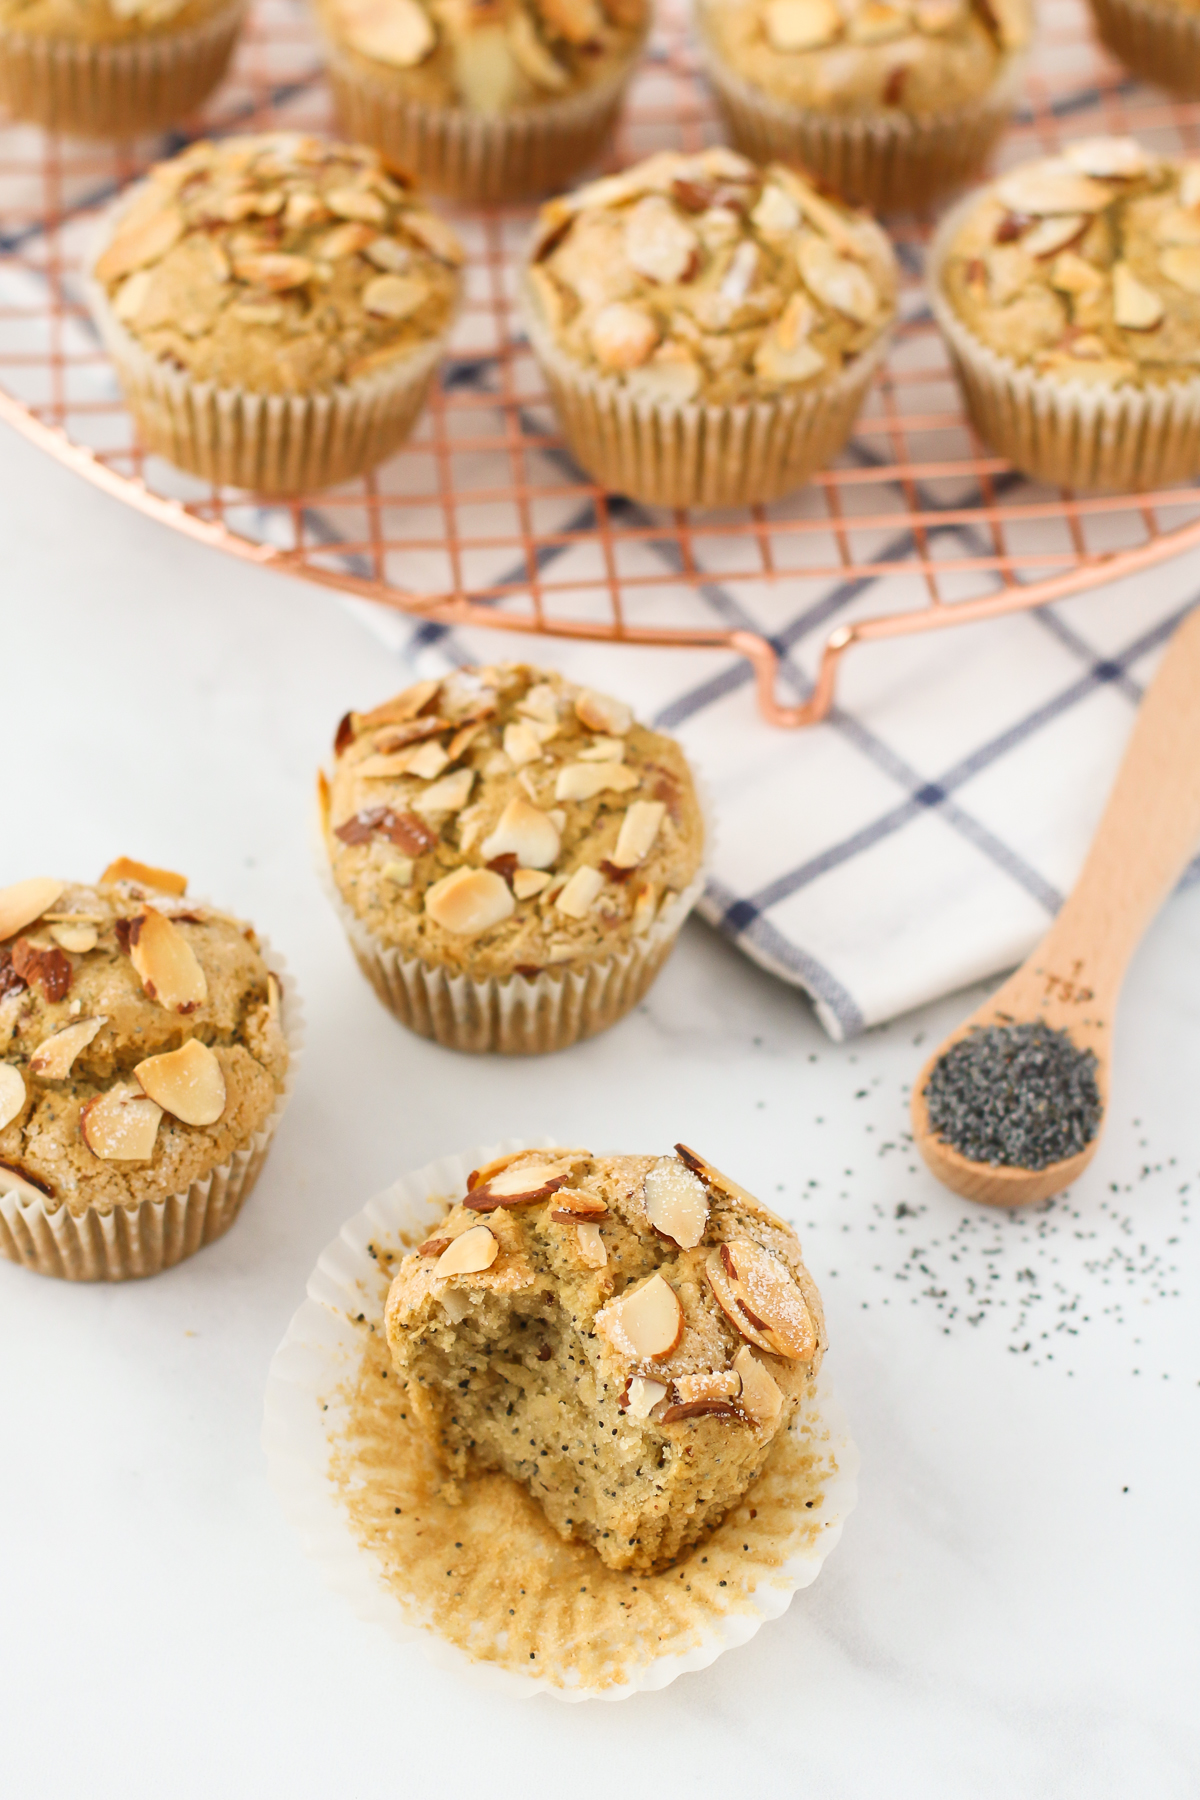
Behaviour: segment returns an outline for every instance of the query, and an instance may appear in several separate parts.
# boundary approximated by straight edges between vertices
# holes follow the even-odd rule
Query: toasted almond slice
[[[609,1302],[596,1313],[594,1329],[619,1355],[636,1363],[660,1359],[673,1351],[683,1334],[684,1314],[675,1291],[659,1272],[647,1280],[625,1291],[619,1298]]]
[[[774,49],[787,53],[818,48],[830,43],[841,34],[842,22],[841,15],[833,0],[770,0],[763,14],[763,25],[768,41]]]
[[[456,770],[433,784],[413,799],[412,807],[415,812],[427,818],[443,817],[458,812],[467,803],[475,777],[474,769],[464,768]]]
[[[1079,172],[1063,157],[1028,164],[1013,171],[996,184],[995,192],[1002,203],[1015,213],[1039,217],[1056,214],[1079,213],[1091,214],[1102,210],[1114,198],[1112,189]]]
[[[158,262],[173,246],[183,234],[185,222],[183,212],[172,204],[119,230],[95,263],[94,274],[97,282],[108,283],[131,273],[140,267]]]
[[[904,35],[910,29],[907,12],[877,0],[867,0],[852,13],[846,33],[853,43],[871,45],[887,42]]]
[[[589,744],[577,752],[578,761],[597,762],[622,762],[626,747],[623,739],[609,736],[598,736]]]
[[[540,738],[529,723],[517,720],[505,728],[503,739],[504,752],[515,768],[520,768],[541,758],[543,754],[543,746]]]
[[[773,1217],[752,1194],[738,1183],[708,1162],[683,1143],[677,1143],[674,1148],[681,1161],[697,1175],[710,1190],[714,1188],[749,1211],[769,1218]]]
[[[607,790],[618,792],[628,791],[640,785],[640,775],[625,764],[576,762],[564,765],[557,774],[554,797],[558,801],[586,801]]]
[[[205,1126],[217,1123],[226,1109],[226,1086],[220,1062],[211,1048],[196,1039],[191,1039],[178,1050],[144,1059],[132,1072],[145,1093],[167,1112],[189,1126]]]
[[[668,1389],[665,1383],[641,1376],[632,1376],[627,1383],[622,1408],[631,1419],[643,1419],[649,1416],[653,1408],[666,1397]]]
[[[741,1376],[733,1369],[719,1371],[702,1371],[675,1377],[673,1384],[676,1400],[685,1404],[703,1400],[731,1400],[738,1397],[741,1387]]]
[[[98,941],[98,934],[95,924],[51,924],[50,933],[56,943],[65,950],[78,954],[83,954],[93,949]]]
[[[648,855],[656,840],[666,813],[665,802],[638,801],[631,804],[624,815],[615,848],[609,860],[618,868],[633,868]]]
[[[430,17],[415,0],[342,0],[338,10],[340,26],[349,46],[367,58],[399,68],[414,67],[426,58],[434,48],[436,36]]]
[[[130,882],[178,897],[186,893],[187,877],[177,873],[122,856],[110,863],[101,876],[98,885],[102,887],[123,882]]]
[[[437,259],[452,267],[459,267],[466,257],[463,246],[450,226],[436,215],[422,210],[412,209],[404,213],[401,221],[404,230],[418,241]]]
[[[472,1186],[462,1204],[469,1210],[484,1212],[539,1203],[554,1194],[569,1181],[573,1164],[559,1160],[544,1159],[507,1166],[487,1179]]]
[[[1080,236],[1089,222],[1087,216],[1082,214],[1066,214],[1042,219],[1024,234],[1020,241],[1021,249],[1027,254],[1039,260],[1052,256]]]
[[[1171,245],[1162,251],[1159,257],[1159,269],[1166,278],[1189,293],[1195,295],[1200,294],[1200,244]]]
[[[797,242],[797,261],[805,284],[818,301],[858,323],[869,324],[879,312],[880,299],[869,274],[859,263],[840,255],[827,240],[813,233],[807,233]]]
[[[576,1232],[580,1257],[586,1266],[592,1268],[601,1268],[607,1265],[607,1251],[602,1239],[600,1225],[594,1222],[583,1221],[576,1224]]]
[[[613,301],[599,310],[591,323],[588,335],[592,351],[603,368],[614,370],[627,370],[637,367],[648,359],[659,342],[659,329],[653,317],[644,308],[622,301]]]
[[[569,1169],[590,1159],[592,1153],[588,1150],[554,1145],[541,1150],[519,1150],[503,1154],[469,1173],[467,1184],[468,1193],[487,1182],[502,1171],[520,1163],[525,1164],[531,1161],[552,1161]]]
[[[13,937],[40,917],[59,897],[65,884],[52,878],[30,878],[14,884],[0,891],[0,941]]]
[[[506,805],[493,830],[479,848],[486,863],[502,855],[514,854],[523,868],[537,870],[551,868],[558,856],[561,846],[560,834],[545,812],[536,807],[522,794],[515,794]]]
[[[569,918],[582,919],[586,916],[605,885],[605,878],[599,871],[586,865],[581,865],[570,877],[557,896],[554,903],[557,909]]]
[[[808,1359],[815,1346],[815,1331],[803,1295],[787,1268],[775,1255],[747,1238],[726,1242],[711,1252],[706,1262],[706,1275],[718,1303],[738,1332],[760,1349],[794,1359]]]
[[[765,381],[796,384],[809,380],[826,368],[825,359],[815,346],[803,339],[788,349],[783,346],[774,333],[762,339],[755,353],[754,364],[756,371]]]
[[[80,1131],[90,1150],[102,1161],[149,1162],[152,1158],[163,1109],[134,1087],[114,1087],[86,1105],[80,1113]]]
[[[625,214],[623,246],[626,260],[636,272],[656,284],[673,285],[683,280],[696,261],[700,246],[696,231],[681,218],[667,199],[661,195],[647,195],[635,203]]]
[[[13,1194],[24,1203],[40,1204],[48,1197],[53,1197],[54,1189],[46,1182],[26,1171],[16,1164],[0,1160],[0,1194]]]
[[[430,886],[425,895],[425,911],[435,924],[451,934],[466,938],[478,937],[510,917],[516,907],[511,890],[500,875],[490,870],[462,868]]]
[[[323,195],[324,203],[335,216],[381,226],[385,224],[387,216],[385,204],[377,195],[366,188],[349,185],[330,190]]]
[[[239,280],[275,292],[286,292],[306,285],[313,277],[316,271],[314,263],[307,257],[276,252],[264,252],[234,259],[234,272]]]
[[[1114,312],[1115,323],[1121,328],[1135,330],[1151,330],[1161,323],[1166,311],[1162,298],[1139,280],[1126,262],[1117,262],[1112,268]]]
[[[415,684],[365,714],[352,713],[350,717],[353,736],[391,725],[402,725],[417,718],[438,695],[442,685],[439,680],[426,680]]]
[[[431,781],[440,774],[448,766],[451,759],[440,743],[428,741],[418,746],[410,752],[409,772],[423,780]]]
[[[1102,179],[1132,179],[1147,172],[1153,160],[1138,141],[1131,137],[1099,136],[1068,143],[1062,152],[1066,160],[1083,174]]]
[[[374,316],[396,321],[406,318],[418,310],[430,294],[429,284],[424,275],[414,274],[380,274],[367,283],[362,292],[362,303],[365,310]]]
[[[574,710],[579,720],[590,730],[608,735],[622,737],[628,734],[633,724],[632,709],[620,701],[591,689],[584,689],[575,697]]]
[[[1060,291],[1073,294],[1091,292],[1105,285],[1105,277],[1103,273],[1073,251],[1063,251],[1056,259],[1050,277],[1051,285]]]
[[[528,14],[521,8],[509,15],[507,24],[508,42],[514,58],[524,74],[539,87],[549,92],[564,92],[570,85],[570,73],[549,51],[538,34]]]
[[[208,999],[207,978],[189,942],[176,924],[154,908],[148,908],[142,916],[134,921],[130,936],[130,956],[147,996],[169,1011],[191,1012]]]
[[[757,230],[765,235],[786,235],[795,231],[800,221],[800,210],[793,197],[783,188],[769,180],[764,186],[759,199],[750,215],[751,221]]]
[[[354,771],[356,777],[363,780],[396,780],[412,771],[413,761],[419,751],[427,746],[419,744],[393,753],[369,755],[356,765]]]
[[[648,1170],[644,1183],[643,1201],[647,1218],[652,1226],[683,1249],[693,1249],[702,1241],[709,1214],[708,1195],[703,1183],[676,1158],[663,1158]]]
[[[26,1101],[26,1088],[24,1079],[19,1069],[13,1064],[0,1062],[0,1130],[5,1129],[21,1111]]]
[[[742,1408],[756,1425],[766,1427],[774,1424],[782,1408],[783,1396],[769,1369],[761,1362],[750,1345],[744,1343],[733,1359],[733,1368],[740,1380],[740,1403]]]
[[[1024,46],[1029,40],[1031,28],[1031,10],[1024,0],[983,0],[981,9],[993,22],[999,43],[1004,49],[1015,50]]]
[[[517,868],[513,873],[511,880],[512,890],[517,900],[522,901],[534,897],[548,886],[551,879],[551,875],[543,871],[525,868]]]
[[[634,933],[639,935],[647,931],[654,920],[658,909],[658,889],[655,883],[646,882],[639,887],[635,897],[633,911],[631,917],[631,928]]]
[[[608,1217],[608,1207],[602,1198],[584,1190],[564,1188],[558,1191],[554,1198],[554,1207],[550,1214],[551,1218],[559,1222],[572,1222],[581,1220],[598,1221]]]
[[[557,725],[559,721],[559,699],[554,686],[546,681],[530,686],[516,707],[518,713],[543,725]]]
[[[67,1077],[77,1056],[95,1037],[106,1022],[105,1015],[80,1020],[56,1032],[44,1039],[30,1058],[30,1071],[45,1080],[62,1080]]]
[[[467,1229],[449,1243],[438,1258],[433,1273],[439,1276],[455,1276],[482,1272],[493,1264],[499,1251],[498,1240],[485,1225],[480,1224]]]

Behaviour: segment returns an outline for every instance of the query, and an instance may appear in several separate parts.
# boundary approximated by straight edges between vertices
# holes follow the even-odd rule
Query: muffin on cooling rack
[[[181,1260],[228,1229],[257,1178],[283,1107],[291,1056],[281,983],[251,927],[226,914],[187,899],[185,878],[121,858],[91,886],[35,877],[0,891],[0,1252],[41,1273],[74,1279],[115,1279],[152,1274]]]
[[[200,477],[268,493],[295,493],[350,479],[384,459],[408,436],[418,416],[456,312],[462,250],[451,229],[422,206],[405,177],[390,171],[376,152],[289,132],[200,143],[155,168],[110,214],[88,286],[90,304],[146,448]]]
[[[640,999],[655,977],[699,891],[704,824],[688,764],[674,741],[636,724],[627,705],[533,668],[506,664],[421,682],[371,712],[347,714],[337,734],[333,777],[321,784],[324,835],[337,907],[361,967],[385,1004],[410,1028],[453,1049],[536,1053],[563,1048],[612,1024]]]
[[[184,120],[206,97],[225,73],[244,14],[246,0],[0,0],[0,102],[16,119],[32,121],[48,129],[86,137],[124,138],[162,129]]]
[[[1088,0],[1100,39],[1131,72],[1143,79],[1190,98],[1200,97],[1200,7],[1192,0]]]
[[[1024,164],[962,202],[944,221],[930,254],[929,277],[934,310],[949,345],[973,424],[992,447],[1034,478],[1075,489],[1120,491],[1160,486],[1200,474],[1200,164],[1159,159],[1130,138],[1096,138],[1067,145],[1061,156]]]
[[[1032,33],[1031,0],[845,0],[699,0],[697,20],[707,74],[737,147],[762,161],[774,158],[801,166],[834,191],[879,211],[922,206],[979,171],[1018,101],[1021,55]]]
[[[524,279],[524,307],[529,340],[545,375],[568,443],[581,466],[603,486],[648,504],[718,506],[766,502],[786,494],[833,460],[847,440],[884,351],[896,304],[896,264],[887,238],[872,220],[822,197],[807,179],[779,165],[762,170],[731,150],[719,146],[691,156],[663,152],[619,175],[599,180],[541,208]]]
[[[650,0],[428,0],[318,0],[319,17],[329,46],[331,75],[342,128],[350,139],[373,144],[435,191],[472,201],[509,201],[543,194],[573,178],[594,161],[608,138],[650,24]]]
[[[473,1172],[466,1193],[394,1275],[384,1315],[392,1361],[415,1411],[456,1478],[497,1467],[528,1488],[559,1535],[589,1543],[610,1568],[650,1570],[672,1559],[716,1525],[759,1476],[775,1442],[785,1436],[823,1357],[822,1305],[790,1227],[684,1145],[670,1158],[554,1149],[517,1152]]]

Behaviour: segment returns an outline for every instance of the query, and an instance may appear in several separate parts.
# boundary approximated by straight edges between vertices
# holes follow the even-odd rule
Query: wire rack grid
[[[257,0],[229,79],[193,132],[121,146],[82,145],[15,124],[0,125],[0,417],[104,489],[177,529],[259,564],[287,571],[433,622],[639,643],[733,650],[753,663],[761,712],[773,723],[792,727],[825,717],[833,700],[839,660],[850,645],[1001,616],[1132,574],[1200,542],[1200,487],[1095,500],[1034,486],[985,449],[969,427],[920,283],[928,220],[890,221],[903,272],[900,328],[846,453],[795,497],[768,507],[721,513],[650,511],[597,489],[568,457],[514,310],[514,275],[531,216],[518,208],[452,214],[468,249],[465,306],[435,395],[413,439],[382,468],[346,487],[281,503],[205,485],[142,453],[81,299],[80,272],[97,215],[131,178],[202,131],[333,127],[316,37],[298,0]],[[1163,153],[1195,152],[1200,144],[1200,110],[1133,84],[1092,39],[1083,0],[1042,0],[1040,33],[1022,108],[999,153],[1004,165],[1096,131],[1131,132]],[[636,78],[611,159],[618,166],[667,145],[693,150],[721,135],[697,69],[684,0],[665,0],[647,60]],[[808,684],[797,705],[777,696],[779,657],[794,652]]]

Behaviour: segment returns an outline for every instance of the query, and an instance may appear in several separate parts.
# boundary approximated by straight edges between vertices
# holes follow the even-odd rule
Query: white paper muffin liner
[[[576,462],[600,485],[645,505],[722,507],[764,504],[797,490],[815,473],[829,466],[848,441],[869,387],[886,354],[891,327],[832,379],[792,393],[735,404],[668,403],[634,397],[619,379],[585,367],[560,347],[523,279],[522,310],[527,337],[548,384],[560,424]]]
[[[413,171],[428,191],[470,203],[501,203],[531,199],[566,186],[597,160],[612,132],[628,83],[641,56],[645,33],[625,61],[604,80],[578,92],[505,114],[485,115],[462,108],[435,105],[413,97],[385,79],[375,78],[363,64],[327,35],[330,77],[341,131],[350,140],[373,146],[399,167]]]
[[[128,189],[103,216],[86,265],[85,298],[102,341],[113,362],[144,448],[207,480],[267,494],[293,494],[335,485],[353,478],[386,459],[410,435],[420,412],[454,322],[453,313],[441,333],[382,370],[311,394],[264,394],[198,379],[150,353],[116,317],[103,286],[90,274],[96,260],[144,184]]]
[[[845,199],[879,212],[919,209],[979,173],[1019,102],[1025,57],[1008,56],[989,91],[971,102],[940,113],[910,115],[894,107],[867,114],[844,114],[791,104],[750,83],[725,64],[706,31],[705,8],[701,3],[695,13],[703,67],[736,148],[758,162],[779,161],[799,167]]]
[[[947,341],[971,421],[988,445],[1033,479],[1083,492],[1124,492],[1157,488],[1200,474],[1200,377],[1149,387],[1108,387],[1052,377],[1015,361],[984,344],[958,315],[944,291],[941,274],[955,237],[979,198],[978,193],[967,196],[944,217],[931,246],[927,264],[927,289],[934,315]]]
[[[1200,97],[1200,14],[1170,0],[1089,0],[1100,39],[1129,69],[1142,78],[1189,97]]]
[[[188,117],[224,77],[245,14],[245,0],[235,0],[210,18],[178,31],[166,30],[117,41],[95,42],[0,27],[0,103],[17,119],[30,121],[51,130],[84,137],[124,138],[165,129]]]
[[[106,1211],[93,1206],[74,1214],[64,1200],[58,1207],[32,1195],[28,1185],[14,1186],[6,1170],[0,1166],[0,1254],[40,1274],[75,1281],[125,1280],[158,1274],[218,1239],[232,1226],[256,1182],[289,1099],[305,1039],[303,1009],[295,982],[281,957],[259,933],[260,955],[280,983],[283,1032],[290,1052],[284,1086],[264,1124],[226,1159],[183,1191],[133,1206],[118,1206]]]
[[[270,1478],[287,1515],[329,1586],[349,1600],[361,1618],[383,1629],[394,1641],[414,1645],[427,1660],[516,1699],[543,1693],[562,1700],[615,1699],[664,1687],[684,1672],[707,1667],[725,1650],[749,1640],[766,1620],[782,1616],[795,1592],[814,1581],[857,1500],[858,1454],[825,1373],[791,1429],[815,1453],[809,1487],[795,1495],[795,1542],[791,1555],[755,1560],[753,1535],[744,1566],[748,1585],[723,1616],[690,1617],[677,1588],[667,1591],[687,1557],[662,1577],[633,1576],[642,1594],[662,1615],[642,1624],[639,1648],[623,1666],[624,1680],[591,1687],[574,1678],[568,1662],[543,1664],[537,1675],[472,1656],[439,1632],[437,1617],[418,1616],[396,1596],[374,1552],[359,1543],[333,1471],[334,1445],[349,1421],[347,1390],[357,1373],[371,1325],[380,1332],[389,1279],[378,1261],[381,1252],[399,1254],[425,1237],[450,1200],[462,1196],[470,1170],[501,1154],[553,1144],[554,1139],[512,1139],[430,1164],[395,1183],[349,1220],[322,1254],[307,1284],[307,1294],[273,1359],[266,1390],[263,1438]],[[709,1552],[725,1530],[741,1541],[750,1533],[743,1506],[688,1556]],[[663,1582],[662,1601],[654,1599],[656,1581]]]

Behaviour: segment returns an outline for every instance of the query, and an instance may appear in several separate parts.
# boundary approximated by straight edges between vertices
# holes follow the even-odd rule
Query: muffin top
[[[113,42],[185,30],[229,9],[232,0],[0,0],[0,26],[41,36],[66,38],[89,42]]]
[[[688,765],[674,741],[635,723],[628,706],[533,668],[504,664],[421,682],[368,714],[348,714],[338,731],[333,782],[323,785],[327,841],[335,882],[344,902],[379,941],[481,980],[593,960],[619,950],[665,915],[697,874],[703,846],[703,824]]]
[[[541,208],[526,278],[537,322],[570,357],[598,374],[617,379],[635,398],[664,403],[729,403],[828,381],[877,341],[895,313],[896,269],[889,242],[871,218],[821,196],[800,174],[776,164],[764,170],[723,146],[693,156],[663,152],[616,176],[599,179]]]
[[[793,1231],[749,1193],[683,1144],[674,1156],[594,1155],[585,1150],[553,1149],[515,1152],[471,1173],[465,1197],[453,1206],[424,1243],[400,1263],[386,1300],[386,1329],[396,1368],[404,1374],[411,1335],[439,1310],[465,1317],[474,1294],[546,1293],[557,1299],[588,1347],[600,1397],[616,1396],[631,1436],[658,1433],[708,1415],[738,1429],[770,1430],[820,1366],[826,1342],[822,1306]],[[583,1371],[562,1371],[575,1384]]]
[[[888,108],[911,115],[945,112],[985,95],[1014,52],[1028,43],[1032,28],[1031,0],[701,0],[701,11],[711,49],[722,65],[781,103],[835,113],[853,113]]]
[[[318,0],[319,12],[329,37],[363,72],[429,104],[496,116],[559,99],[605,81],[628,62],[646,33],[650,0]]]
[[[1156,158],[1131,138],[1097,138],[1069,144],[1060,157],[1024,164],[980,192],[950,240],[940,277],[944,295],[962,322],[988,347],[1049,377],[1103,387],[1152,386],[1195,377],[1200,368],[1200,162],[1173,162]]]
[[[267,1121],[282,1090],[288,1063],[279,984],[266,965],[253,930],[231,916],[187,900],[184,878],[121,858],[92,886],[36,877],[0,891],[0,1184],[77,1213],[94,1206],[103,1212],[180,1192],[222,1162]]]
[[[201,379],[264,393],[292,394],[321,390],[379,372],[442,335],[455,312],[462,250],[452,230],[417,201],[408,178],[391,171],[377,152],[293,133],[276,133],[199,143],[152,169],[118,222],[93,271],[119,321],[148,351]]]

